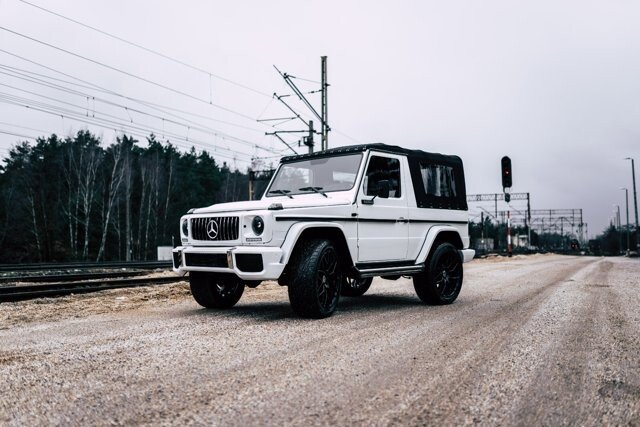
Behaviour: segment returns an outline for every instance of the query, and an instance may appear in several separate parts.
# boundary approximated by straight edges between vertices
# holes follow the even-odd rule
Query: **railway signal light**
[[[511,161],[508,156],[504,156],[501,160],[502,172],[502,184],[503,188],[510,188],[512,185],[512,176]]]

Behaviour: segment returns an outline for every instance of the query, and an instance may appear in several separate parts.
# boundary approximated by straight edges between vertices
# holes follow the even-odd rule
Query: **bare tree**
[[[103,222],[101,242],[99,248],[96,261],[100,261],[104,254],[108,231],[111,220],[111,213],[116,199],[118,195],[119,189],[124,178],[123,155],[123,149],[122,145],[118,143],[112,147],[111,151],[113,159],[113,164],[109,179],[109,188],[107,196],[105,217]]]

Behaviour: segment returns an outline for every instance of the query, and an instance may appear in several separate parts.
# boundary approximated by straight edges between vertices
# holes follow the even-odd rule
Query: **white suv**
[[[405,276],[412,276],[415,290],[421,300],[429,304],[450,304],[458,297],[463,279],[462,263],[473,259],[474,251],[469,248],[468,219],[463,166],[460,157],[430,153],[382,144],[368,144],[336,148],[319,152],[283,158],[261,200],[218,204],[189,211],[180,221],[181,245],[173,250],[174,271],[179,274],[189,273],[191,292],[198,303],[207,308],[229,308],[240,299],[245,286],[256,287],[264,280],[277,280],[280,285],[287,286],[290,302],[295,312],[304,317],[320,318],[330,316],[335,310],[340,296],[359,296],[367,292],[374,275],[393,280]]]

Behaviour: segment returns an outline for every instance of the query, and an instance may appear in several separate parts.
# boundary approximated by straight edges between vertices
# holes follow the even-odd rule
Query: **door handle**
[[[403,217],[399,217],[401,218],[398,218],[396,222],[403,223],[409,223],[409,220]]]

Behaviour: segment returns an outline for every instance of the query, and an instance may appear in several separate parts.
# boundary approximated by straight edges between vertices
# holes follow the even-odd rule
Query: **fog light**
[[[257,216],[253,218],[252,223],[252,229],[255,234],[259,236],[263,233],[264,229],[264,222],[262,218],[263,217]]]

